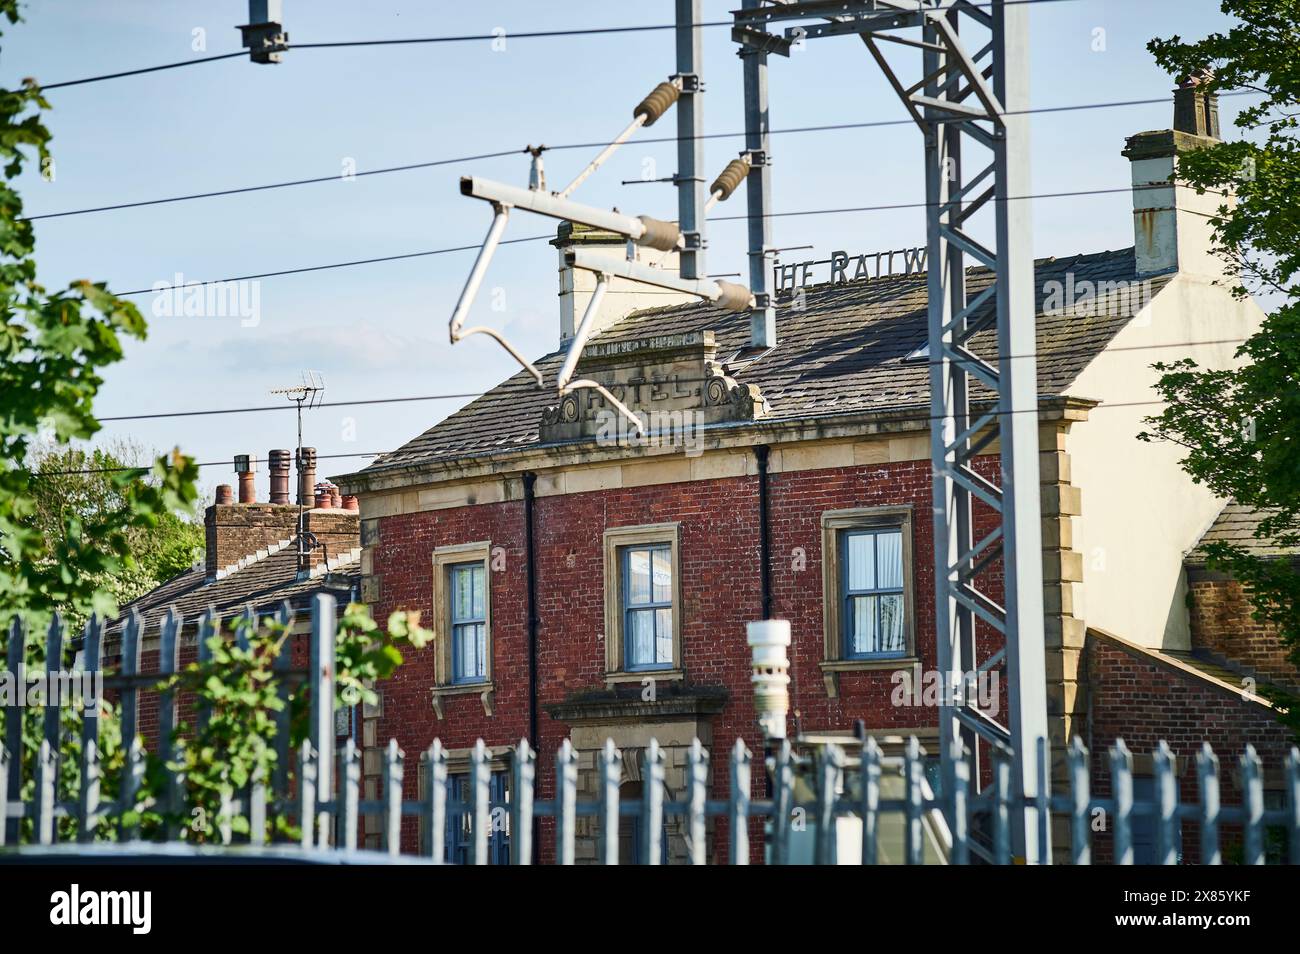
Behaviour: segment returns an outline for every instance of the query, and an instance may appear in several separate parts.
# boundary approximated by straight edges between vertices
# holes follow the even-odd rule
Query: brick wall
[[[541,797],[550,797],[554,751],[570,728],[546,716],[546,707],[578,692],[604,688],[603,530],[614,527],[678,521],[681,531],[682,625],[684,663],[691,685],[725,687],[731,700],[713,720],[713,794],[722,799],[727,791],[726,751],[738,735],[757,753],[762,751],[752,699],[745,623],[761,617],[757,477],[738,477],[538,498],[535,511],[538,572]],[[774,615],[793,621],[792,700],[804,730],[848,730],[859,717],[872,729],[907,729],[934,724],[934,711],[890,705],[892,670],[840,673],[837,696],[828,695],[819,666],[823,653],[821,518],[823,511],[872,506],[912,505],[916,632],[923,669],[934,668],[931,490],[928,461],[772,474],[769,487]],[[446,719],[439,721],[432,710],[433,650],[411,653],[393,680],[386,684],[378,740],[395,736],[410,759],[425,749],[436,735],[450,749],[468,748],[481,736],[488,745],[512,745],[527,732],[526,576],[522,503],[514,501],[383,517],[365,531],[371,575],[378,583],[377,618],[397,609],[432,610],[432,553],[436,547],[486,540],[505,550],[504,568],[491,573],[496,703],[490,717],[476,694],[444,700]],[[976,530],[986,532],[992,525],[990,512],[979,511]],[[416,798],[416,772],[406,773],[406,798]],[[404,847],[415,848],[415,825],[407,822]],[[991,569],[995,599],[1000,595],[1000,567]],[[754,772],[755,794],[762,790],[762,774]],[[715,847],[725,838],[725,825],[718,825]],[[996,460],[980,463],[992,473]]]
[[[1150,757],[1159,739],[1167,741],[1176,759],[1180,802],[1200,802],[1195,760],[1203,741],[1208,741],[1220,759],[1221,801],[1226,805],[1241,803],[1241,792],[1237,778],[1237,762],[1247,744],[1253,745],[1264,765],[1265,789],[1280,787],[1282,766],[1291,741],[1289,732],[1276,721],[1274,711],[1237,693],[1155,661],[1138,651],[1128,650],[1090,633],[1086,650],[1091,707],[1090,748],[1094,791],[1103,797],[1111,794],[1107,749],[1115,739],[1122,738],[1134,756],[1135,776],[1151,775]],[[1199,840],[1195,823],[1183,825],[1184,862],[1199,862]],[[1107,862],[1113,857],[1109,832],[1093,832],[1094,861]],[[1224,825],[1221,837],[1225,860],[1230,860],[1240,831]]]
[[[1253,619],[1253,605],[1241,582],[1228,578],[1216,577],[1199,579],[1192,575],[1190,582],[1189,610],[1192,643],[1195,648],[1207,650],[1257,674],[1260,679],[1300,688],[1300,672],[1287,658],[1287,652],[1280,640],[1275,625]]]

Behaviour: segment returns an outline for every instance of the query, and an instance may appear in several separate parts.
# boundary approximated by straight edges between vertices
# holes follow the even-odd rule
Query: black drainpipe
[[[762,615],[764,620],[772,618],[771,557],[770,549],[768,469],[770,448],[766,445],[757,445],[755,449],[758,485],[760,569]],[[770,773],[764,770],[764,791],[766,799],[773,797],[773,783]],[[765,739],[763,756],[764,766],[775,753],[770,742]]]
[[[766,445],[755,446],[758,483],[760,566],[762,612],[763,619],[773,619],[773,601],[771,581],[771,563],[769,521],[768,465],[770,448]]]
[[[539,620],[537,608],[536,563],[534,528],[535,490],[536,474],[527,471],[523,475],[525,538],[527,573],[528,678],[529,719],[528,734],[531,747],[536,751],[539,745],[538,730],[538,637]]]

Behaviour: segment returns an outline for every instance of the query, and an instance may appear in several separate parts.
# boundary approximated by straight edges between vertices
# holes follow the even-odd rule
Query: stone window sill
[[[493,715],[495,687],[492,681],[464,684],[453,684],[432,687],[431,692],[433,708],[439,720],[445,719],[444,702],[445,698],[467,695],[478,695],[483,705],[485,713],[489,717]]]
[[[914,682],[919,675],[920,659],[913,656],[858,659],[838,659],[824,660],[819,663],[828,697],[835,698],[839,695],[839,677],[841,673],[904,670],[913,670]]]
[[[622,684],[643,684],[646,679],[668,682],[676,682],[685,680],[685,669],[652,669],[628,671],[606,672],[605,679],[607,689]]]

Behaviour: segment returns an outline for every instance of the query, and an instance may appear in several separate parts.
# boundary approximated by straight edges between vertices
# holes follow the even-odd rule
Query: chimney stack
[[[215,499],[216,506],[229,505],[233,503],[233,488],[228,484],[217,485]]]
[[[549,243],[559,251],[560,342],[562,346],[573,336],[595,288],[595,276],[592,272],[574,267],[566,262],[566,253],[578,247],[608,255],[613,260],[627,260],[628,241],[621,235],[566,221],[559,225],[556,238]],[[593,326],[593,333],[603,330],[634,311],[647,308],[668,306],[698,301],[694,296],[657,289],[616,277],[612,279]],[[635,261],[651,267],[663,268],[675,275],[678,269],[678,254],[676,250],[665,252],[635,245]]]
[[[255,464],[251,455],[244,454],[234,456],[234,468],[238,477],[239,504],[251,504],[256,502],[255,481]]]
[[[268,454],[270,477],[270,504],[290,504],[289,482],[290,478],[290,451],[286,449],[271,449]]]
[[[1217,94],[1203,88],[1212,75],[1205,72],[1185,79],[1175,91],[1173,129],[1144,132],[1128,138],[1123,154],[1131,162],[1136,263],[1139,277],[1177,272],[1215,281],[1224,277],[1227,264],[1213,253],[1213,237],[1209,219],[1224,204],[1232,205],[1236,198],[1208,192],[1201,196],[1176,177],[1176,163],[1180,155],[1218,143],[1219,128]]]
[[[309,507],[313,505],[313,497],[316,482],[315,478],[316,472],[317,452],[314,447],[299,447],[297,456],[298,478],[298,504]]]

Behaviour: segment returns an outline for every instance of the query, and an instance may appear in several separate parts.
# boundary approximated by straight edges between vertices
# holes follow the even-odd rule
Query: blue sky
[[[302,42],[508,32],[504,52],[485,42],[289,51],[279,66],[257,66],[241,58],[50,92],[55,181],[28,174],[20,184],[29,215],[306,177],[337,176],[350,159],[358,171],[522,147],[605,140],[621,129],[644,93],[674,70],[671,32],[651,32],[548,39],[509,39],[517,31],[671,23],[673,3],[487,2],[471,4],[284,0],[290,40]],[[96,410],[103,416],[272,404],[269,389],[296,382],[303,367],[323,371],[331,400],[482,391],[515,370],[509,356],[483,337],[451,347],[445,325],[473,258],[463,253],[264,279],[256,327],[236,318],[153,317],[148,342],[130,344],[125,362],[109,370]],[[37,222],[40,279],[50,287],[89,277],[122,292],[174,279],[202,280],[478,243],[489,224],[486,204],[458,195],[458,176],[469,173],[525,184],[528,165],[523,155],[242,195]],[[30,74],[47,83],[235,50],[248,7],[237,0],[36,0],[22,25],[6,29],[0,73],[6,85]],[[1168,96],[1172,85],[1144,49],[1148,38],[1176,33],[1194,39],[1228,24],[1211,0],[1073,0],[1032,8],[1033,104],[1047,106]],[[922,200],[921,141],[914,127],[891,127],[775,136],[774,203],[777,212]],[[902,118],[903,111],[859,43],[840,38],[817,41],[809,51],[771,62],[773,128]],[[1120,155],[1125,135],[1170,126],[1173,105],[1144,106],[1039,115],[1032,120],[1034,192],[1121,187],[1129,184],[1128,163]],[[559,333],[555,251],[540,241],[502,249],[484,285],[504,290],[505,312],[490,312],[485,294],[477,309],[530,355],[552,351]],[[293,416],[285,412],[113,423],[101,433],[211,461],[294,444]],[[323,455],[392,450],[464,403],[460,400],[317,410],[307,417],[307,441]],[[1033,244],[1038,255],[1063,255],[1131,246],[1130,197],[1120,194],[1035,201]],[[869,251],[924,244],[923,209],[776,219],[776,245]],[[676,198],[668,185],[620,186],[621,180],[674,173],[673,146],[632,142],[577,193],[581,201],[669,219]],[[726,28],[705,31],[706,131],[720,134],[742,129],[741,72]],[[716,274],[744,270],[744,223],[719,221],[709,227],[708,270]],[[590,153],[575,149],[546,155],[552,186],[578,172]],[[741,140],[723,137],[707,142],[706,174],[714,174],[737,154]],[[553,222],[519,213],[507,238],[552,232]],[[365,457],[322,461],[325,474],[360,469]],[[705,20],[723,20],[734,3],[708,1]],[[229,480],[230,467],[205,468],[205,485]],[[1223,100],[1223,125],[1227,132],[1240,100]],[[194,30],[205,30],[206,52],[193,52]],[[672,134],[672,116],[645,135]],[[740,195],[716,214],[743,211]],[[150,316],[152,298],[136,297]]]

